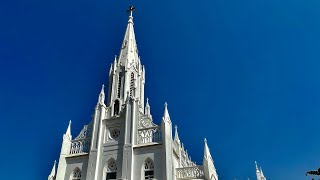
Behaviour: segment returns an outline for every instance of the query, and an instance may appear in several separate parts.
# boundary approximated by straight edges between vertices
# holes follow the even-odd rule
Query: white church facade
[[[114,61],[111,65],[109,73],[109,85],[106,94],[104,85],[102,86],[91,122],[84,126],[78,136],[72,139],[71,130],[71,120],[66,132],[63,136],[62,146],[58,163],[55,162],[50,174],[47,180],[113,180],[117,179],[126,180],[144,180],[148,179],[161,180],[185,180],[189,179],[206,180],[218,180],[218,176],[206,140],[204,140],[204,144],[203,163],[199,165],[192,161],[179,138],[177,128],[174,128],[174,134],[172,137],[173,131],[172,122],[169,115],[167,104],[165,102],[163,117],[160,125],[154,123],[151,113],[151,109],[147,98],[146,101],[144,96],[145,76],[145,69],[140,60],[134,31],[132,11],[135,9],[131,6],[129,10],[130,13],[124,38],[119,56],[115,57]],[[262,172],[257,167],[257,180],[266,180]]]

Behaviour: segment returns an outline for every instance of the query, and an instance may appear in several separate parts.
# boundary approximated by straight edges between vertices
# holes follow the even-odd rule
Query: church
[[[119,55],[115,57],[114,61],[111,65],[109,73],[109,83],[108,87],[102,86],[101,92],[98,96],[97,101],[92,119],[81,131],[74,139],[71,134],[71,120],[63,137],[60,155],[58,163],[55,162],[50,174],[48,180],[142,180],[150,179],[165,180],[193,179],[204,180],[219,180],[215,167],[206,139],[204,139],[203,160],[202,164],[197,164],[191,160],[190,156],[179,138],[177,127],[173,127],[170,117],[167,104],[164,104],[163,116],[160,125],[154,124],[148,99],[144,97],[145,78],[146,74],[145,69],[141,62],[138,52],[135,34],[134,32],[133,13],[134,7],[130,6],[127,25],[121,49]],[[262,172],[257,167],[257,180],[264,180]]]

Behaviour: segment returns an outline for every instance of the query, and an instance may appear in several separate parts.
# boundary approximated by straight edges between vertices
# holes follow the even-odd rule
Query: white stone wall
[[[70,180],[74,170],[77,168],[79,168],[81,171],[81,180],[85,180],[86,178],[87,169],[88,165],[88,157],[86,154],[85,156],[69,157],[66,158],[67,165],[64,180]]]
[[[156,145],[146,146],[142,147],[134,148],[134,158],[133,156],[134,162],[133,170],[134,174],[134,180],[144,180],[144,165],[145,161],[149,158],[153,161],[154,165],[154,171],[155,179],[160,180],[164,179],[162,175],[163,175],[163,165],[164,167],[163,161],[163,157],[161,151],[162,146],[163,145],[160,144]]]

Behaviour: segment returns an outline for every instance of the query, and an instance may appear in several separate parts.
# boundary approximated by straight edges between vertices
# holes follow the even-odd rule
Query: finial
[[[205,138],[204,137],[204,142],[207,143],[207,139]]]
[[[149,102],[149,98],[146,98],[146,103],[148,106]]]
[[[163,119],[168,122],[171,122],[168,110],[167,106],[168,106],[167,102],[165,102],[164,107],[165,105],[164,112]]]
[[[73,124],[72,123],[71,119],[70,121],[69,119],[69,125]]]
[[[256,161],[255,160],[256,170],[259,171],[259,169]]]
[[[127,11],[128,12],[130,13],[130,17],[132,17],[132,14],[135,9],[135,6],[134,8],[132,4]]]
[[[57,162],[57,161],[55,159],[54,164],[55,166]]]
[[[103,83],[102,88],[103,90],[105,86],[105,85]]]
[[[174,139],[176,142],[177,140],[179,144],[180,142],[178,134],[178,130],[176,129],[178,129],[177,125],[174,126],[175,130],[175,135]]]

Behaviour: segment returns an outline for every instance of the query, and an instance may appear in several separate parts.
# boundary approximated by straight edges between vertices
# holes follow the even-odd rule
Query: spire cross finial
[[[132,14],[135,9],[136,8],[131,5],[127,11],[128,12],[130,13],[130,17],[132,17]]]

